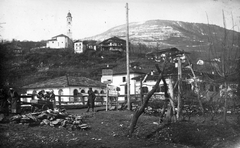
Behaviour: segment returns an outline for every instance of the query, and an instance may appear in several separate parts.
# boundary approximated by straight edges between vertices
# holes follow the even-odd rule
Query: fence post
[[[109,93],[108,84],[107,86],[106,90],[107,88],[106,97],[106,111],[108,111],[108,105]]]
[[[118,110],[119,103],[118,100],[118,96],[119,94],[117,90],[116,102],[116,110]]]
[[[54,94],[54,98],[52,99],[54,99],[53,102],[53,111],[56,107],[56,96]]]
[[[61,95],[59,94],[58,98],[59,104],[59,109],[61,106]]]

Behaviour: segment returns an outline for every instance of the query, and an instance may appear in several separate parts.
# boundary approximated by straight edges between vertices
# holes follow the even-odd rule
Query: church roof
[[[34,83],[29,85],[23,86],[24,89],[28,89],[45,88],[52,88],[67,87],[71,86],[88,87],[103,87],[107,86],[99,81],[96,81],[85,77],[67,76],[62,76],[60,77],[59,77],[47,80],[40,82]]]
[[[67,35],[61,34],[53,37],[52,38],[60,37],[64,37],[69,38]]]

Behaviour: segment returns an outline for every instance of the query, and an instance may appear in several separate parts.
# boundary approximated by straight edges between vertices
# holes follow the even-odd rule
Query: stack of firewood
[[[83,118],[84,116],[77,115],[73,115],[69,114],[64,110],[56,110],[54,111],[50,109],[45,111],[39,112],[30,113],[22,115],[16,115],[11,117],[10,119],[10,123],[25,124],[31,126],[42,126],[46,125],[54,127],[65,128],[70,130],[79,129],[88,129],[91,127],[84,123]]]

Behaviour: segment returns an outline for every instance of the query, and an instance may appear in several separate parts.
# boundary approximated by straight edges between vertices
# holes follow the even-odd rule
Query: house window
[[[126,77],[122,77],[122,82],[126,82]]]
[[[148,93],[148,87],[142,87],[142,93]]]
[[[76,89],[74,89],[73,94],[75,97],[78,93],[78,90]]]

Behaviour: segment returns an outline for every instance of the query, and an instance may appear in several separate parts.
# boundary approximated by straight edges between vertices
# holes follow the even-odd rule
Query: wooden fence
[[[81,106],[79,105],[85,106],[86,103],[88,98],[88,94],[86,93],[79,95],[55,95],[55,102],[54,100],[55,105],[59,107],[59,108],[68,106],[72,105],[73,106],[77,106],[75,105]],[[96,103],[101,103],[101,105],[104,105],[104,103],[106,107],[106,111],[113,106],[117,109],[120,104],[126,103],[124,99],[124,101],[119,101],[118,97],[127,97],[127,95],[116,95],[114,96],[106,94],[96,94],[95,104]],[[141,103],[142,102],[140,94],[136,94],[134,95],[130,95],[132,101],[134,100]],[[26,95],[21,95],[22,100],[24,100],[24,98],[30,98],[30,100],[34,100],[37,95],[35,94],[30,94]],[[164,96],[160,94],[156,94],[152,96],[154,97],[152,98],[162,99],[162,96]],[[31,104],[30,102],[22,101],[21,100],[22,104]],[[63,101],[63,98],[68,98],[68,101]],[[143,98],[145,94],[143,94]],[[99,99],[100,98],[102,99]],[[81,103],[83,104],[80,104]]]

